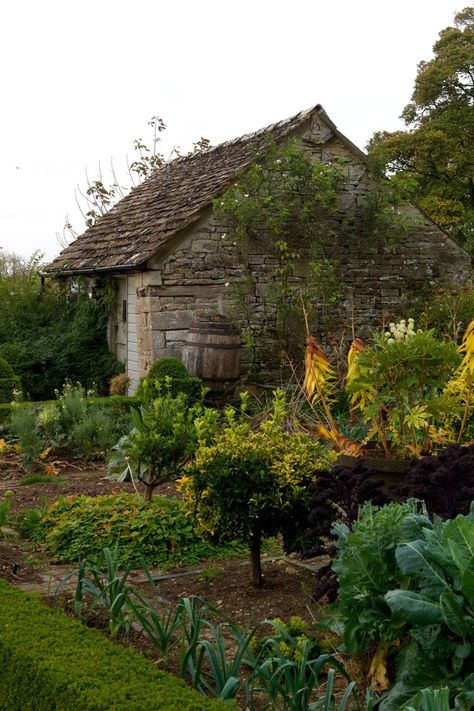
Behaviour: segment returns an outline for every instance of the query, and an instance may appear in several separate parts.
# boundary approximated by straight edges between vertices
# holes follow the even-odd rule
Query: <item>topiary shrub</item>
[[[67,616],[62,610],[46,607],[35,596],[29,595],[0,580],[0,711],[43,711],[57,709],[63,711],[141,711],[213,711],[231,711],[236,709],[234,703],[208,699],[194,690],[187,688],[184,682],[158,668],[157,664],[146,658],[130,647],[113,644],[98,632]]]
[[[171,357],[166,357],[156,360],[151,366],[146,376],[153,380],[163,380],[167,377],[176,378],[180,378],[188,376],[189,374],[186,367],[179,358],[170,356]]]
[[[146,377],[141,379],[136,395],[140,399],[144,400],[156,398],[165,386],[168,392],[172,397],[176,397],[179,393],[183,393],[186,397],[189,405],[201,402],[203,398],[203,388],[201,379],[190,375],[184,365],[179,358],[170,356],[159,359],[154,362],[150,368]]]
[[[0,403],[11,402],[15,390],[19,390],[21,387],[21,382],[19,377],[14,372],[11,366],[4,358],[0,358]]]

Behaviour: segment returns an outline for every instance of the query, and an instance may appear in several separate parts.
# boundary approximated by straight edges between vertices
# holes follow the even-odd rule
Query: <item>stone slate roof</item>
[[[254,162],[256,153],[264,147],[268,141],[277,141],[290,134],[308,120],[312,113],[316,111],[337,135],[341,135],[326,115],[321,106],[317,105],[290,118],[253,133],[188,156],[178,158],[170,162],[134,189],[82,235],[61,252],[45,270],[46,274],[59,273],[74,274],[138,268],[154,255],[158,249],[179,231],[189,226],[199,218],[201,210],[210,205],[212,200],[224,191],[235,176]]]

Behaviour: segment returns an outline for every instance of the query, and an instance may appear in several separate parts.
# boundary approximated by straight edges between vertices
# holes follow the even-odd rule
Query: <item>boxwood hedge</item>
[[[45,607],[38,598],[15,588],[4,581],[0,581],[0,711],[144,711],[219,711],[235,709],[233,704],[211,700],[186,687],[182,681],[159,669],[133,649],[112,644],[96,630],[90,629],[70,618],[62,610]]]

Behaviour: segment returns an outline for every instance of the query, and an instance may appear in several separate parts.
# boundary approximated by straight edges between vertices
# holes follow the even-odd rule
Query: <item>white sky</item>
[[[121,173],[136,137],[152,143],[148,120],[158,114],[169,127],[162,139],[162,150],[167,156],[175,144],[186,150],[203,135],[215,143],[252,131],[320,102],[341,131],[362,148],[375,130],[403,127],[398,117],[411,95],[418,61],[431,58],[431,49],[441,29],[452,24],[454,14],[468,4],[467,0],[272,0],[134,0],[128,3],[121,0],[11,0],[0,5],[1,108],[0,113],[0,247],[28,256],[38,248],[50,258],[61,250],[55,235],[62,230],[66,213],[79,233],[84,225],[75,203],[74,188],[85,184],[85,169],[93,179],[97,175],[99,160],[105,169],[113,158],[116,169]]]

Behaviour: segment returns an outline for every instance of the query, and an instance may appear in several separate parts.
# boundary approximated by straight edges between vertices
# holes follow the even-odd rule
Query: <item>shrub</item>
[[[153,399],[159,395],[165,385],[170,395],[174,397],[181,393],[185,395],[190,406],[202,401],[203,395],[202,382],[200,378],[189,375],[188,371],[179,358],[173,357],[165,357],[155,361],[150,368],[146,377],[141,379],[136,395],[139,399],[146,400]]]
[[[253,583],[259,587],[262,583],[260,556],[262,536],[270,536],[283,531],[291,523],[293,510],[303,499],[305,486],[311,479],[317,466],[328,461],[328,456],[312,438],[302,432],[290,433],[282,430],[282,423],[286,414],[284,394],[280,390],[275,396],[272,415],[260,425],[257,431],[252,431],[248,423],[241,423],[236,419],[234,411],[227,410],[227,425],[211,445],[201,445],[180,484],[189,513],[194,516],[199,530],[212,541],[223,541],[237,539],[249,546],[251,551]]]
[[[462,335],[472,319],[474,311],[474,287],[469,287],[448,289],[439,289],[436,294],[432,294],[432,289],[426,294],[426,298],[420,298],[413,308],[417,319],[422,323],[424,328],[433,329],[443,339],[449,338],[459,342]]]
[[[196,562],[201,558],[211,558],[229,554],[238,554],[243,550],[233,543],[225,550],[203,542],[193,527],[182,502],[174,498],[155,498],[147,504],[138,495],[121,494],[95,497],[79,496],[61,497],[48,508],[38,525],[36,514],[33,518],[32,532],[34,540],[45,544],[48,554],[59,562],[76,562],[80,558],[98,559],[103,548],[119,542],[120,566],[140,566],[143,558],[149,565],[183,564]]]
[[[38,508],[25,509],[15,516],[14,521],[14,526],[23,538],[34,538],[40,528],[43,516],[45,515],[45,507]]]
[[[38,414],[38,427],[46,439],[52,444],[57,445],[64,444],[61,417],[58,406],[58,400],[39,403],[0,403],[0,425],[4,431],[11,433],[11,428],[8,424],[14,407],[29,407],[34,406]],[[97,407],[110,414],[115,428],[114,442],[130,427],[130,409],[140,403],[135,397],[119,396],[97,397],[85,397],[86,414],[91,407]]]
[[[5,344],[5,354],[21,380],[24,391],[31,400],[46,400],[54,397],[54,390],[60,388],[67,378],[80,381],[88,388],[95,383],[99,392],[105,394],[108,390],[108,380],[123,369],[109,350],[106,337],[107,320],[113,298],[114,279],[104,280],[101,289],[94,288],[94,298],[90,296],[92,283],[88,280],[74,278],[72,288],[70,280],[41,279],[41,256],[37,253],[27,262],[20,258],[0,259],[0,344]]]
[[[8,429],[8,423],[10,419],[12,407],[11,403],[0,403],[0,426],[3,430]]]
[[[22,348],[19,344],[15,343],[7,343],[9,342],[0,344],[0,359],[6,360],[13,368],[14,372],[18,372],[22,369],[24,356],[24,352]]]
[[[139,402],[137,398],[133,396],[125,396],[115,395],[113,396],[101,397],[95,396],[87,397],[86,399],[88,406],[98,405],[106,409],[112,413],[115,418],[120,418],[129,417],[131,408],[135,406],[138,406]]]
[[[130,405],[135,403],[134,399],[117,397],[103,398],[87,398],[82,385],[65,382],[62,392],[56,391],[57,400],[43,403],[15,403],[4,412],[10,411],[9,432],[19,439],[24,464],[31,467],[44,448],[68,447],[75,453],[88,458],[103,454],[105,450],[109,449],[128,428],[130,424]]]
[[[179,358],[170,356],[155,360],[149,370],[147,376],[152,380],[163,380],[167,377],[176,378],[181,378],[185,377],[189,374],[186,367]]]
[[[71,430],[70,437],[70,441],[78,448],[82,455],[89,459],[102,454],[113,446],[117,439],[117,427],[110,413],[105,409],[98,406],[93,406],[88,409],[84,417],[79,421],[75,423]]]
[[[403,319],[399,324],[390,324],[390,333],[384,332],[376,336],[373,345],[367,348],[359,348],[352,360],[347,379],[347,389],[350,394],[353,411],[359,410],[365,423],[369,426],[371,438],[375,437],[388,457],[393,450],[405,457],[425,453],[437,442],[441,440],[446,419],[456,409],[461,410],[460,402],[444,393],[445,386],[461,362],[461,357],[454,342],[444,342],[431,331],[415,331],[410,319],[407,326]]]
[[[25,467],[29,468],[34,466],[38,461],[40,455],[44,448],[45,443],[39,431],[37,421],[37,413],[33,404],[15,404],[11,410],[10,427],[12,432],[18,440],[21,450],[22,461]]]
[[[131,382],[130,378],[124,373],[120,373],[112,378],[110,381],[109,392],[111,396],[117,395],[122,396],[126,395]]]
[[[208,437],[215,427],[217,412],[197,405],[189,408],[186,396],[181,392],[174,396],[167,390],[158,390],[154,399],[148,399],[137,409],[132,410],[132,430],[121,438],[113,450],[109,459],[109,469],[116,474],[118,479],[122,481],[131,478],[145,484],[145,501],[150,501],[154,490],[158,485],[176,478],[198,445],[201,433]]]
[[[154,664],[132,649],[112,644],[99,633],[69,618],[61,610],[44,607],[37,599],[0,580],[0,710],[5,711],[48,711],[54,708],[71,711],[79,708],[83,711],[141,711],[145,708],[149,711],[198,711],[233,708],[228,704],[210,700],[186,687],[183,682],[160,670]]]
[[[0,358],[0,402],[11,402],[13,398],[14,390],[20,390],[21,386],[20,378],[15,374],[11,366],[4,358]]]

